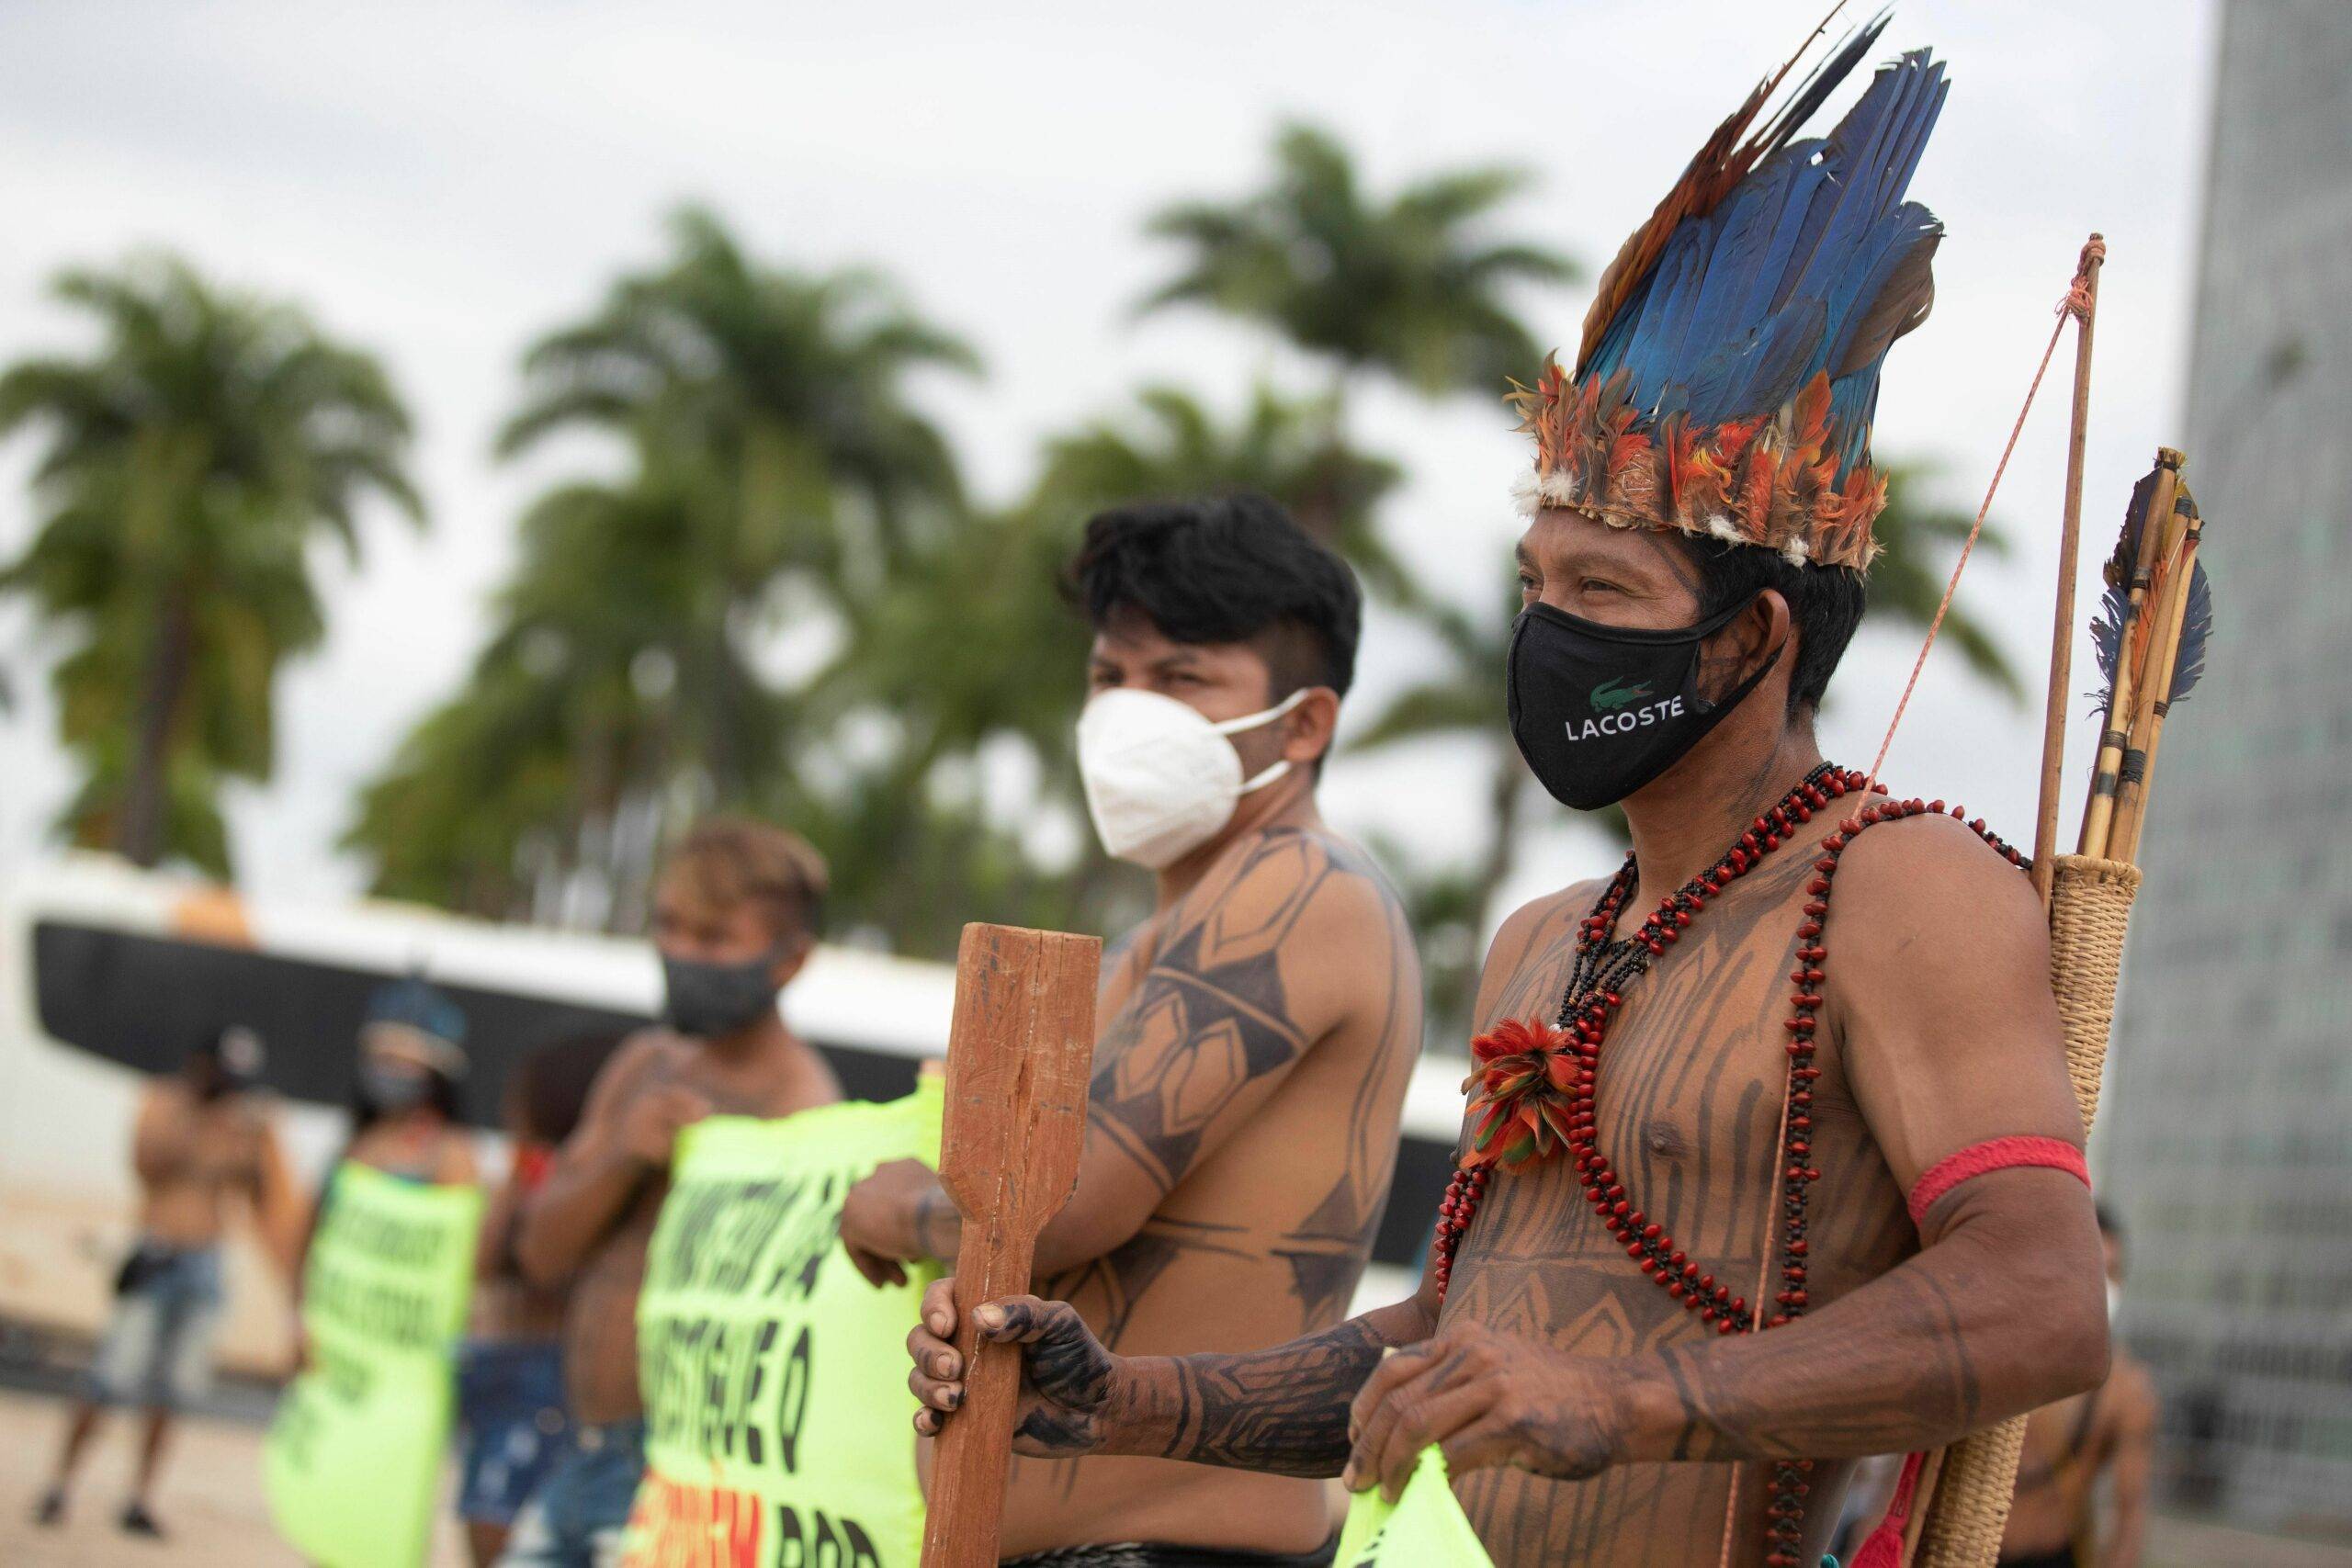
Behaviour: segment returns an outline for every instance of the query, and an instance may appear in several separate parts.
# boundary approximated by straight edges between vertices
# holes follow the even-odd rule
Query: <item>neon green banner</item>
[[[1333,1568],[1491,1568],[1491,1562],[1453,1495],[1442,1449],[1433,1446],[1424,1451],[1396,1504],[1385,1503],[1377,1490],[1352,1495]]]
[[[308,1366],[285,1391],[265,1445],[263,1479],[276,1528],[303,1556],[324,1568],[421,1568],[425,1562],[454,1404],[453,1351],[465,1322],[482,1198],[478,1189],[418,1185],[347,1161],[335,1171],[305,1268],[302,1323],[309,1348]]]
[[[632,1511],[627,1568],[767,1568],[777,1563],[865,1568],[916,1568],[923,1520],[903,1342],[932,1274],[905,1287],[876,1291],[856,1271],[838,1242],[839,1219],[847,1190],[880,1164],[909,1156],[937,1164],[944,1086],[926,1077],[910,1097],[885,1104],[844,1103],[772,1121],[716,1117],[689,1127],[679,1142],[672,1186],[652,1236],[639,1311],[639,1382],[647,1410],[649,1468]]]

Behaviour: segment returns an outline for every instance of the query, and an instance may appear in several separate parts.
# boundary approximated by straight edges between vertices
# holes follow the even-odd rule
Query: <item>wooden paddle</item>
[[[936,1441],[922,1568],[995,1568],[1021,1373],[1020,1347],[978,1343],[972,1312],[985,1302],[1028,1292],[1036,1237],[1075,1188],[1086,1117],[1101,943],[1097,938],[974,923],[962,931],[949,1048],[940,1179],[963,1220],[955,1273],[956,1346],[964,1362],[965,1403]]]

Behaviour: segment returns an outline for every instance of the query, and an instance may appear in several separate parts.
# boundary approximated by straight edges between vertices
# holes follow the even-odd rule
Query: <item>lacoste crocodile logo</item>
[[[1651,690],[1649,684],[1627,687],[1613,680],[1592,690],[1589,699],[1591,707],[1598,712],[1613,712],[1632,705],[1648,697]]]

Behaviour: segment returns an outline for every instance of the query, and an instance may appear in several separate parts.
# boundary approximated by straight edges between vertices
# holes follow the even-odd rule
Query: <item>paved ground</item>
[[[115,1531],[112,1519],[131,1464],[134,1434],[127,1422],[107,1430],[87,1465],[73,1515],[62,1530],[36,1529],[28,1522],[29,1511],[47,1473],[63,1417],[63,1405],[52,1396],[0,1390],[0,1563],[8,1568],[301,1568],[300,1561],[277,1540],[269,1526],[259,1488],[260,1427],[248,1419],[198,1418],[185,1425],[157,1502],[157,1512],[173,1534],[164,1544],[130,1541]],[[2352,1568],[2352,1550],[2246,1536],[2177,1520],[2162,1520],[2143,1568]],[[464,1555],[455,1531],[445,1524],[431,1568],[462,1568]]]
[[[247,1421],[197,1418],[182,1427],[154,1507],[171,1535],[164,1543],[131,1540],[117,1532],[113,1520],[131,1469],[136,1438],[132,1423],[118,1421],[102,1434],[84,1470],[69,1521],[62,1530],[37,1529],[28,1521],[61,1436],[64,1406],[54,1398],[0,1391],[0,1563],[9,1568],[300,1568],[300,1560],[277,1540],[269,1525],[260,1489],[261,1427]],[[465,1555],[452,1529],[438,1544],[433,1568],[460,1568]]]
[[[2144,1568],[2345,1568],[2352,1563],[2352,1547],[2312,1543],[2246,1535],[2183,1520],[2161,1519],[2154,1522]]]

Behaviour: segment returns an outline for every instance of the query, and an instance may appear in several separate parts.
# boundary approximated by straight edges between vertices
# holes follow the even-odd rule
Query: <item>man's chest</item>
[[[1589,1142],[1494,1171],[1458,1252],[1448,1308],[1589,1353],[1625,1353],[1703,1327],[1690,1303],[1755,1295],[1782,1195],[1780,1175],[1795,1148],[1809,1159],[1817,1142],[1851,1149],[1858,1133],[1842,1093],[1789,1053],[1791,996],[1802,987],[1802,886],[1787,877],[1759,882],[1752,897],[1724,902],[1713,931],[1695,920],[1665,953],[1605,981],[1623,999],[1602,1024],[1588,1099],[1573,1081],[1558,1094],[1563,1119],[1589,1127]],[[1504,1017],[1558,1019],[1578,970],[1573,938],[1532,954],[1504,989]]]
[[[259,1162],[259,1140],[254,1130],[243,1118],[225,1113],[206,1115],[198,1124],[191,1145],[187,1173],[197,1180],[214,1185],[249,1184],[256,1179]]]
[[[647,1091],[666,1088],[683,1089],[707,1101],[714,1115],[771,1117],[783,1114],[789,1109],[791,1077],[786,1063],[726,1069],[699,1059],[698,1055],[684,1053],[654,1068],[646,1077]]]
[[[1625,1039],[1595,1087],[1592,1151],[1608,1164],[1598,1172],[1569,1149],[1494,1171],[1459,1248],[1447,1305],[1485,1323],[1584,1353],[1630,1354],[1703,1329],[1691,1309],[1722,1286],[1734,1296],[1753,1295],[1776,1212],[1775,1150],[1781,1140],[1786,1057],[1767,1035],[1764,1020],[1723,1021],[1704,1045],[1656,1037]],[[1645,1269],[1626,1238],[1647,1233],[1658,1239],[1668,1264]],[[1696,1270],[1672,1292],[1667,1270]]]

